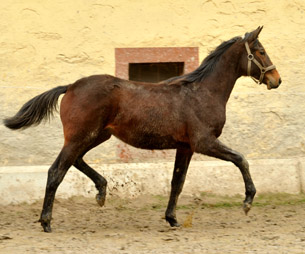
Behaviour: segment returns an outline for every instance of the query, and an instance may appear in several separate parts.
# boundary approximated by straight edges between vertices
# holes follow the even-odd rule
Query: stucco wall
[[[34,0],[8,0],[0,2],[0,119],[14,114],[23,104],[34,96],[52,87],[69,84],[84,76],[101,73],[115,74],[115,48],[126,47],[199,47],[200,61],[213,49],[223,41],[252,30],[264,24],[260,39],[281,75],[283,82],[278,90],[268,91],[264,85],[258,86],[249,77],[238,80],[227,107],[227,122],[221,139],[231,147],[242,152],[250,159],[268,159],[305,157],[304,110],[305,106],[304,93],[305,32],[305,2],[301,0],[288,1],[284,0],[265,0],[249,1],[237,0],[193,1],[171,0],[167,1],[157,0],[111,0],[107,1],[89,0],[44,1]],[[58,115],[49,123],[22,131],[12,132],[0,124],[0,166],[31,165],[50,165],[57,155],[63,143],[61,126]],[[89,153],[86,158],[90,163],[145,162],[173,160],[174,152],[147,152],[127,147],[113,138],[111,140]],[[206,158],[200,156],[194,156],[197,160]]]

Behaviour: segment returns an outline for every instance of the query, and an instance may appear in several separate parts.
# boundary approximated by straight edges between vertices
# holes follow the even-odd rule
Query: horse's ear
[[[263,26],[262,26],[260,27],[259,27],[255,30],[250,33],[247,39],[248,42],[250,43],[256,40],[257,38],[258,40],[258,37],[263,28]]]

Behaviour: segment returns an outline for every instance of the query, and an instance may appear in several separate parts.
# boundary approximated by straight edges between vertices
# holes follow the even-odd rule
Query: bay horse
[[[51,232],[52,209],[56,191],[68,170],[73,165],[87,176],[94,182],[98,192],[96,199],[99,205],[104,206],[107,182],[105,178],[93,169],[83,160],[83,156],[91,149],[106,141],[113,135],[128,144],[138,148],[147,149],[176,149],[176,154],[169,202],[165,213],[167,222],[173,227],[179,226],[176,216],[176,206],[178,197],[182,190],[189,164],[193,153],[199,153],[234,163],[240,169],[245,185],[245,199],[243,203],[243,208],[246,214],[250,210],[256,190],[249,172],[249,164],[243,155],[227,147],[218,140],[226,120],[226,105],[236,81],[240,76],[250,76],[258,83],[265,83],[268,89],[276,88],[282,83],[278,72],[258,39],[262,26],[242,37],[235,37],[222,43],[204,59],[200,66],[193,72],[169,79],[157,84],[130,81],[107,75],[96,75],[83,78],[70,85],[56,87],[37,96],[25,103],[15,116],[3,120],[6,127],[13,129],[20,129],[39,124],[44,119],[50,117],[57,104],[60,95],[65,94],[62,99],[60,107],[60,115],[63,126],[64,138],[64,145],[57,158],[49,169],[42,212],[39,220],[45,232]]]

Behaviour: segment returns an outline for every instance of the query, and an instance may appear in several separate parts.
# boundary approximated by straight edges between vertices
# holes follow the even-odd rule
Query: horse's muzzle
[[[278,88],[282,82],[281,78],[279,76],[276,78],[273,77],[275,76],[271,76],[270,74],[270,76],[266,74],[267,81],[266,83],[268,90]]]

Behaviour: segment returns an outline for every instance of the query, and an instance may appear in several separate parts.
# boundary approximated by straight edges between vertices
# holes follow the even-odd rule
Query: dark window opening
[[[162,62],[163,63],[129,63],[129,80],[147,82],[157,83],[175,76],[179,76],[183,74],[184,72],[184,62],[170,62],[166,63]]]

